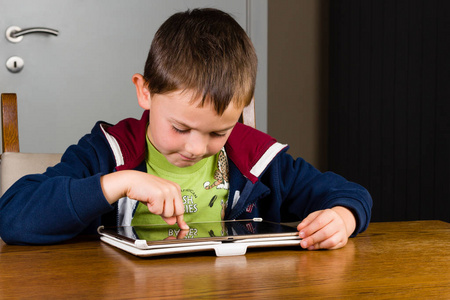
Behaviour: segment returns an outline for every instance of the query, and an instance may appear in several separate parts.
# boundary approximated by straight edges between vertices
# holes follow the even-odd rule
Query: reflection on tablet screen
[[[189,223],[189,230],[182,230],[176,225],[161,225],[139,226],[134,226],[133,228],[137,238],[140,239],[150,241],[156,241],[170,239],[187,239],[200,238],[221,237],[227,235],[225,225],[224,227],[224,222],[210,222],[206,223]]]
[[[188,223],[190,230],[182,230],[176,225],[156,225],[121,227],[117,228],[119,234],[133,238],[150,241],[157,241],[179,239],[198,239],[204,238],[213,239],[217,238],[223,240],[223,236],[231,240],[243,237],[249,238],[253,236],[268,235],[277,235],[281,234],[292,235],[297,234],[296,228],[281,225],[277,223],[265,222],[261,222],[249,220],[243,221],[201,222],[197,222]]]

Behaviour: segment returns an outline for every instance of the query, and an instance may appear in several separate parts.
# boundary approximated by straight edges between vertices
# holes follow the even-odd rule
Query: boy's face
[[[232,102],[220,117],[215,111],[213,107],[210,103],[205,103],[203,107],[199,106],[200,98],[192,101],[192,91],[175,91],[167,94],[155,94],[149,98],[150,122],[147,133],[150,140],[156,149],[165,156],[170,163],[178,167],[184,167],[191,166],[203,159],[219,152],[226,142],[231,132],[238,120],[243,110],[243,107],[235,107]]]

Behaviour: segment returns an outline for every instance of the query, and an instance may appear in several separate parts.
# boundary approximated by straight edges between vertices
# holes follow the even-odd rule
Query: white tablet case
[[[153,245],[149,245],[146,240],[138,240],[131,241],[110,235],[102,231],[102,225],[98,230],[101,236],[101,241],[139,257],[147,257],[165,255],[205,251],[210,251],[214,250],[217,256],[226,256],[245,255],[247,248],[266,247],[299,246],[301,240],[298,234],[287,236],[274,236],[274,234],[268,237],[247,238],[228,241],[229,240],[219,241],[204,241],[194,242],[190,241],[185,243],[172,243]]]

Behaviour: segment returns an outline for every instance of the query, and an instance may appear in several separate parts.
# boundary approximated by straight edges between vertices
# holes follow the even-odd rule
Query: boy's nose
[[[200,157],[205,155],[207,151],[207,145],[208,143],[207,138],[202,135],[198,135],[195,134],[191,135],[188,141],[185,146],[186,151],[194,157]]]

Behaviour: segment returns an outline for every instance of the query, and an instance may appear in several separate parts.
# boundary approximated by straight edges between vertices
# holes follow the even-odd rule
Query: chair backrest
[[[61,154],[57,153],[31,153],[9,152],[2,153],[0,168],[0,183],[1,195],[13,184],[22,177],[28,174],[44,173],[48,166],[52,166],[60,162],[61,158]]]
[[[1,94],[2,128],[2,144],[3,152],[1,156],[0,169],[0,191],[1,195],[16,181],[26,174],[43,173],[47,167],[57,164],[60,160],[62,154],[38,153],[19,153],[19,146],[18,122],[17,103],[17,98],[16,94]]]
[[[251,102],[248,106],[244,108],[241,121],[246,125],[256,128],[255,113],[255,108],[254,97]]]
[[[19,144],[18,125],[17,102],[17,98],[16,94],[6,93],[1,95],[1,105],[2,117],[1,115],[2,123],[2,146],[3,152],[19,152]]]

